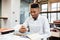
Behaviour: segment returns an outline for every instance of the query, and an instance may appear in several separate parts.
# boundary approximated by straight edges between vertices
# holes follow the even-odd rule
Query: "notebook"
[[[31,40],[36,40],[41,37],[40,36],[38,33],[33,33],[23,34],[25,33],[21,34],[23,33],[19,33],[15,35],[20,36],[25,38],[29,38]]]
[[[0,35],[6,34],[14,32],[14,29],[8,28],[0,28]]]

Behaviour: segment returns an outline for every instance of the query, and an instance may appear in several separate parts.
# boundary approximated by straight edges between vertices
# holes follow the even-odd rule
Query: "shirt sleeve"
[[[28,26],[29,18],[27,18],[23,24],[23,26],[25,26],[28,32],[28,28],[29,24]]]
[[[27,18],[23,24],[23,25],[27,27],[28,25],[29,18]]]
[[[20,33],[19,30],[21,27],[21,25],[19,24],[17,25],[15,25],[14,28],[15,31],[14,34]]]
[[[28,24],[28,20],[27,18],[23,24],[19,24],[14,27],[15,31],[14,33],[17,34],[15,33],[20,33],[19,30],[21,27],[22,26],[24,26],[27,30],[28,32],[28,27],[27,29]]]
[[[49,23],[47,18],[44,18],[43,30],[43,34],[40,35],[41,38],[47,38],[51,36],[50,27]]]

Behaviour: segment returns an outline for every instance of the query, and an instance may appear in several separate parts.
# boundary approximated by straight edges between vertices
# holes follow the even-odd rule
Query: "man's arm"
[[[27,18],[23,24],[26,28],[28,25],[29,18]]]
[[[43,18],[46,20],[44,20],[43,29],[44,33],[39,36],[42,38],[47,38],[51,36],[50,27],[49,23],[47,18]]]
[[[27,29],[29,19],[26,19],[25,22],[24,22],[19,30],[19,32],[24,33],[28,31],[28,27]]]

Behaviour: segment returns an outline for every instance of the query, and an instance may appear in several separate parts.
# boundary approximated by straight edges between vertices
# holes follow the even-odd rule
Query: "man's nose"
[[[33,16],[35,13],[32,13]]]

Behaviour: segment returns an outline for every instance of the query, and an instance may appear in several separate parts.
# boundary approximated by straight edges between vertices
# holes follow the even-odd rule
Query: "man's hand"
[[[19,32],[24,33],[28,30],[23,26],[19,29]]]

